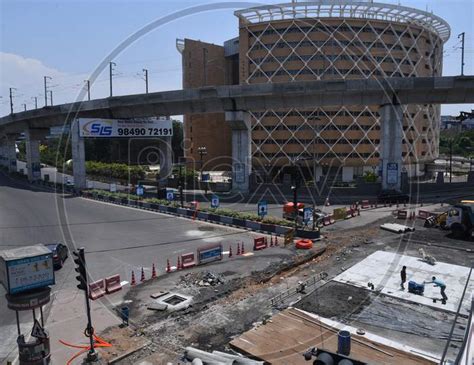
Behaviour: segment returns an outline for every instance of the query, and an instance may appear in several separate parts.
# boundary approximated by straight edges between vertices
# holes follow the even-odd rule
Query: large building
[[[316,2],[305,2],[263,6],[234,12],[239,22],[239,37],[228,41],[222,46],[187,40],[179,43],[183,58],[183,87],[197,87],[206,85],[272,83],[294,81],[363,78],[438,76],[442,74],[443,45],[450,37],[450,27],[445,21],[431,13],[411,8],[383,3],[321,0]],[[309,109],[283,109],[260,112],[250,111],[252,119],[252,169],[256,174],[281,173],[285,168],[301,161],[308,167],[308,173],[315,171],[317,180],[321,174],[332,174],[341,179],[348,181],[368,170],[374,171],[380,167],[380,128],[378,106],[368,105],[348,105],[342,108],[317,107]],[[410,175],[423,174],[424,164],[437,158],[440,120],[440,105],[404,105],[404,131],[402,155],[405,167]],[[206,146],[209,152],[210,168],[218,168],[220,156],[230,156],[230,130],[221,114],[211,115],[185,116],[185,136],[191,143],[186,155],[190,158],[199,159],[195,152],[197,144]]]

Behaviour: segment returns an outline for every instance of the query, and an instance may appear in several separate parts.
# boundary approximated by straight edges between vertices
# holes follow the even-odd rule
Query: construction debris
[[[422,260],[431,265],[435,265],[436,264],[436,260],[435,257],[429,254],[428,255],[422,247],[421,249],[420,247],[419,252],[422,258]]]
[[[207,272],[205,273],[189,273],[181,277],[182,282],[189,285],[192,284],[202,287],[207,286],[215,286],[225,283],[221,276],[212,272]]]

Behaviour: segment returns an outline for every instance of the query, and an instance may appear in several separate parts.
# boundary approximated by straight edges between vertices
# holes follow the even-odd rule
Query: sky
[[[38,107],[44,106],[44,76],[49,76],[48,89],[53,91],[54,105],[79,100],[80,92],[84,92],[85,83],[102,62],[108,62],[109,53],[135,32],[148,24],[174,12],[201,5],[213,4],[210,8],[217,7],[216,2],[203,1],[120,0],[58,0],[54,1],[34,0],[0,0],[0,116],[10,113],[9,88],[13,87],[14,112],[19,111],[36,107],[33,97],[37,97]],[[218,9],[200,12],[175,20],[148,33],[129,45],[112,60],[116,63],[113,80],[114,95],[121,95],[146,92],[142,69],[149,69],[149,92],[182,89],[181,57],[176,48],[176,38],[189,38],[219,44],[238,35],[238,20],[232,13],[239,8],[246,8],[258,2],[242,2],[229,2]],[[389,1],[385,3],[396,3],[430,11],[446,20],[451,26],[451,37],[445,45],[443,76],[460,75],[461,52],[458,34],[465,31],[465,74],[474,75],[474,0],[411,0]],[[109,97],[109,70],[106,66],[91,85],[91,99]],[[460,110],[468,111],[474,109],[474,105],[443,105],[442,114],[457,115]],[[260,4],[272,4],[276,1],[259,1]]]

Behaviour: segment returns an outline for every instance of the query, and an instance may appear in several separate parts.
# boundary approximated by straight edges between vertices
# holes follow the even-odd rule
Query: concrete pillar
[[[29,128],[25,131],[26,141],[26,153],[27,161],[28,179],[30,182],[42,179],[41,178],[40,148],[40,143],[43,138],[49,133],[49,129],[39,129]]]
[[[390,190],[401,191],[402,150],[403,122],[403,114],[401,105],[386,104],[380,107],[379,111],[381,127],[381,150],[382,172],[382,190]]]
[[[17,163],[16,144],[15,142],[18,135],[8,135],[6,139],[5,140],[4,148],[5,166],[8,167],[8,171],[11,173],[12,172],[16,172],[17,170]]]
[[[161,137],[159,147],[160,145],[160,163],[159,182],[159,186],[163,188],[167,187],[168,179],[172,172],[173,162],[172,139],[172,137]]]
[[[354,167],[348,166],[343,166],[342,169],[342,182],[352,182],[354,179]]]
[[[77,119],[72,122],[71,131],[71,139],[72,157],[74,184],[75,189],[81,190],[86,188],[86,174],[85,157],[85,153],[84,138],[80,137],[79,130],[79,123]]]
[[[251,134],[250,130],[251,122],[249,113],[244,111],[234,111],[225,113],[226,122],[230,123],[232,130],[232,190],[244,193],[249,192],[249,179],[251,171]]]

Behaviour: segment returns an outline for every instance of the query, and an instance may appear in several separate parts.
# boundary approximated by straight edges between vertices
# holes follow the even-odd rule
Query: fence
[[[275,307],[282,303],[287,299],[301,292],[300,289],[302,284],[307,288],[315,285],[319,282],[325,279],[329,275],[325,272],[321,272],[320,274],[312,276],[304,281],[296,287],[290,288],[274,297],[270,299],[271,305]]]

